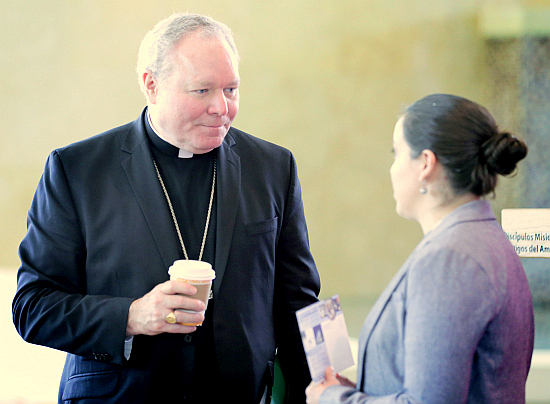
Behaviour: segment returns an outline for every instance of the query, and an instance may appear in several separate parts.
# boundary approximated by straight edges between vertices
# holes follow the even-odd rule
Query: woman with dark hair
[[[365,322],[359,340],[357,385],[327,369],[324,383],[310,385],[306,391],[308,403],[525,403],[525,384],[532,356],[534,333],[533,307],[529,287],[521,262],[496,219],[489,204],[483,197],[494,192],[498,175],[510,175],[528,152],[525,143],[508,133],[499,131],[494,119],[485,108],[464,98],[443,94],[434,94],[415,102],[396,123],[393,138],[394,162],[390,170],[397,214],[420,223],[424,237],[375,304]]]

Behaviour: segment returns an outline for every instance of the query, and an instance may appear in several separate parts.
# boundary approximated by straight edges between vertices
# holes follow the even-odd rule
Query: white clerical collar
[[[194,154],[182,148],[178,148],[179,152],[178,153],[178,158],[192,158]],[[156,130],[150,118],[149,112],[147,112],[147,116],[148,122],[151,128],[155,134],[157,136],[161,139],[163,140]]]
[[[179,148],[178,158],[192,158],[194,154],[184,149]]]

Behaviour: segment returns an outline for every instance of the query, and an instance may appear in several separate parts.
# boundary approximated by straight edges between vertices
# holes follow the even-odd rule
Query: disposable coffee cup
[[[192,297],[204,301],[206,309],[210,297],[212,282],[215,277],[215,272],[208,262],[192,260],[176,260],[168,271],[171,280],[175,280],[191,284],[197,288],[197,293]],[[202,321],[201,323],[182,323],[183,325],[194,326],[202,325]],[[179,309],[183,311],[195,313],[197,312]],[[200,313],[206,313],[204,311]]]

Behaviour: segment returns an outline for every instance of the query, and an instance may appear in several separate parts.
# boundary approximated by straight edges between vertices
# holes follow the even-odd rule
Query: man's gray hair
[[[239,55],[235,43],[232,32],[228,26],[207,16],[197,14],[181,13],[176,13],[157,23],[154,28],[145,35],[140,45],[136,69],[141,89],[144,93],[143,83],[141,77],[146,70],[150,70],[155,78],[160,81],[167,77],[171,72],[171,51],[180,39],[189,34],[196,32],[207,37],[219,37],[225,39],[239,61]]]

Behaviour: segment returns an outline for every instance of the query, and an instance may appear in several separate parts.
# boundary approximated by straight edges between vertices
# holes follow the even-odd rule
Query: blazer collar
[[[429,242],[450,228],[460,223],[474,221],[491,221],[496,219],[489,202],[484,200],[476,200],[458,207],[444,218],[438,226],[425,236],[421,243],[422,244]]]

